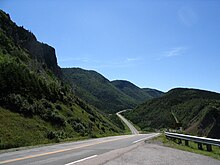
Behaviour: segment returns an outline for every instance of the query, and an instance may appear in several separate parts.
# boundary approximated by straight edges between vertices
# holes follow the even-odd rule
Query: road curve
[[[136,135],[139,134],[138,130],[126,119],[119,113],[121,113],[126,111],[128,110],[124,110],[122,111],[116,113],[116,114],[129,128],[132,134]]]
[[[144,134],[139,134],[135,127],[120,114],[122,111],[117,113],[118,117],[122,119],[132,132],[132,135],[114,136],[87,140],[75,142],[66,143],[58,144],[30,149],[0,154],[0,165],[4,164],[11,165],[66,165],[81,164],[85,162],[91,163],[91,159],[98,158],[102,159],[101,155],[115,151],[118,152],[118,151],[125,152],[125,150],[129,150],[133,148],[139,144],[139,142],[149,139],[159,135],[158,133]]]

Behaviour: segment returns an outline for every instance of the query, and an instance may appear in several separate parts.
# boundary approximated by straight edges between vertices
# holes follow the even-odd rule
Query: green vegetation
[[[212,92],[193,89],[174,89],[163,95],[162,97],[150,100],[140,105],[136,108],[134,110],[123,113],[123,115],[134,123],[138,125],[142,130],[156,129],[171,128],[175,129],[175,125],[176,121],[172,114],[175,114],[175,116],[182,125],[185,132],[188,133],[201,136],[205,136],[215,138],[220,138],[220,94]]]
[[[74,88],[75,85],[75,91],[76,95],[99,109],[103,112],[110,113],[114,113],[120,110],[133,107],[136,105],[135,100],[126,95],[119,90],[113,85],[112,86],[111,82],[98,73],[94,71],[89,71],[78,68],[64,68],[66,69],[62,69],[63,74],[65,79],[66,79],[71,83]]]
[[[157,96],[155,95],[153,96],[129,82],[125,81],[115,81],[111,82],[97,72],[93,71],[84,70],[79,68],[63,68],[62,71],[65,79],[72,85],[75,90],[76,95],[85,100],[90,104],[96,107],[103,112],[108,113],[114,113],[120,110],[131,108],[135,107],[138,104],[146,100]],[[160,96],[159,91],[157,97]]]
[[[59,67],[56,62],[55,52],[53,48],[45,44],[38,42],[33,34],[22,27],[19,27],[11,21],[9,16],[0,10],[0,92],[0,149],[5,149],[9,148],[63,141],[77,139],[81,137],[86,138],[91,138],[117,134],[125,132],[108,120],[108,117],[103,114],[101,114],[93,107],[87,104],[76,96],[70,86],[61,81],[61,72],[59,72]]]
[[[156,98],[160,97],[165,93],[160,91],[159,90],[147,88],[142,88],[142,92],[143,90],[146,94],[147,92],[149,96],[150,95],[151,98]]]
[[[214,157],[212,158],[219,159],[220,161],[220,151],[219,147],[215,146],[212,146],[212,152],[209,152],[205,150],[205,145],[204,148],[203,146],[204,150],[200,150],[199,151],[198,146],[197,144],[193,142],[189,142],[189,146],[185,146],[184,143],[178,144],[179,143],[171,140],[169,140],[164,136],[166,135],[163,135],[159,136],[151,140],[151,142],[157,142],[155,143],[162,142],[163,145],[169,147],[178,149],[186,151],[195,153],[200,154],[207,156]]]
[[[153,89],[144,88],[142,89],[140,88],[128,81],[122,80],[116,80],[111,82],[114,86],[122,92],[134,99],[138,104],[142,103],[147,100],[154,98],[160,97],[163,93],[163,92]]]
[[[64,116],[60,120],[59,116],[53,118],[56,120],[51,120],[52,122],[49,122],[36,115],[32,117],[26,117],[21,114],[10,111],[0,107],[0,119],[1,117],[0,126],[1,126],[0,133],[0,149],[4,149],[24,146],[41,144],[57,142],[63,141],[70,140],[78,139],[79,137],[90,138],[105,136],[112,135],[116,135],[118,129],[115,127],[103,117],[98,115],[94,122],[94,117],[88,114],[85,116],[80,116],[76,113],[82,113],[83,110],[79,108],[78,110],[76,109],[72,113],[66,109],[62,113],[70,113],[68,118]],[[53,123],[56,121],[58,123]]]

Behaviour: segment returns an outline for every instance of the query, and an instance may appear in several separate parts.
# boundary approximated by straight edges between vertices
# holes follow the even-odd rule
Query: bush
[[[55,142],[59,142],[63,139],[67,138],[67,136],[65,132],[63,131],[51,131],[51,130],[47,132],[46,137],[50,140],[54,140]]]
[[[58,104],[54,107],[58,110],[62,110],[62,107]]]
[[[68,122],[76,132],[80,133],[81,135],[85,135],[86,131],[86,129],[84,125],[80,119],[76,118],[77,119],[73,118],[70,118],[68,121]]]
[[[89,115],[89,119],[93,122],[97,121],[96,120],[94,116]]]
[[[5,102],[4,103],[6,107],[14,111],[30,117],[33,116],[34,112],[34,108],[33,107],[24,97],[19,94],[13,94],[15,93],[11,94],[5,98]]]
[[[61,126],[65,126],[66,123],[65,118],[65,117],[55,112],[52,112],[49,117],[49,120],[54,124]]]

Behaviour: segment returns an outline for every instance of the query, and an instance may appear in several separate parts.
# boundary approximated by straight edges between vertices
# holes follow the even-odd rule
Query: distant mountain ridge
[[[146,88],[142,88],[142,90],[149,94],[152,98],[155,98],[160,97],[165,93],[156,89]]]
[[[164,93],[158,90],[146,88],[140,88],[132,83],[128,81],[124,80],[115,80],[111,82],[114,86],[127,95],[133,98],[138,104],[142,103],[147,100],[152,98],[156,98],[161,96]]]
[[[182,125],[185,132],[201,136],[206,136],[216,138],[220,138],[220,94],[218,93],[207,91],[195,89],[180,88],[176,88],[171,90],[163,95],[162,97],[153,99],[145,102],[133,110],[125,113],[124,114],[127,118],[144,130],[155,129],[170,128],[174,128],[175,122],[174,115],[179,121]]]
[[[142,102],[148,99],[155,97],[159,97],[162,92],[158,92],[158,95],[153,96],[131,83],[127,81],[110,81],[100,74],[94,71],[85,70],[80,68],[62,68],[62,72],[65,79],[72,85],[75,90],[76,95],[85,100],[90,104],[96,107],[102,111],[108,113],[114,113],[120,110],[129,108],[133,108]]]

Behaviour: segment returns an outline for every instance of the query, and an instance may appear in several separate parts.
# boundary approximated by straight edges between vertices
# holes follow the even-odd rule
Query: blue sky
[[[134,83],[140,87],[147,87],[154,88],[165,91],[175,87],[186,87],[203,89],[220,92],[220,1],[216,0],[64,0],[17,0],[0,0],[0,8],[9,13],[11,17],[19,26],[23,26],[34,33],[39,41],[49,44],[55,48],[58,60],[58,64],[62,67],[80,67],[86,69],[98,71],[110,80],[121,79],[128,80]]]

